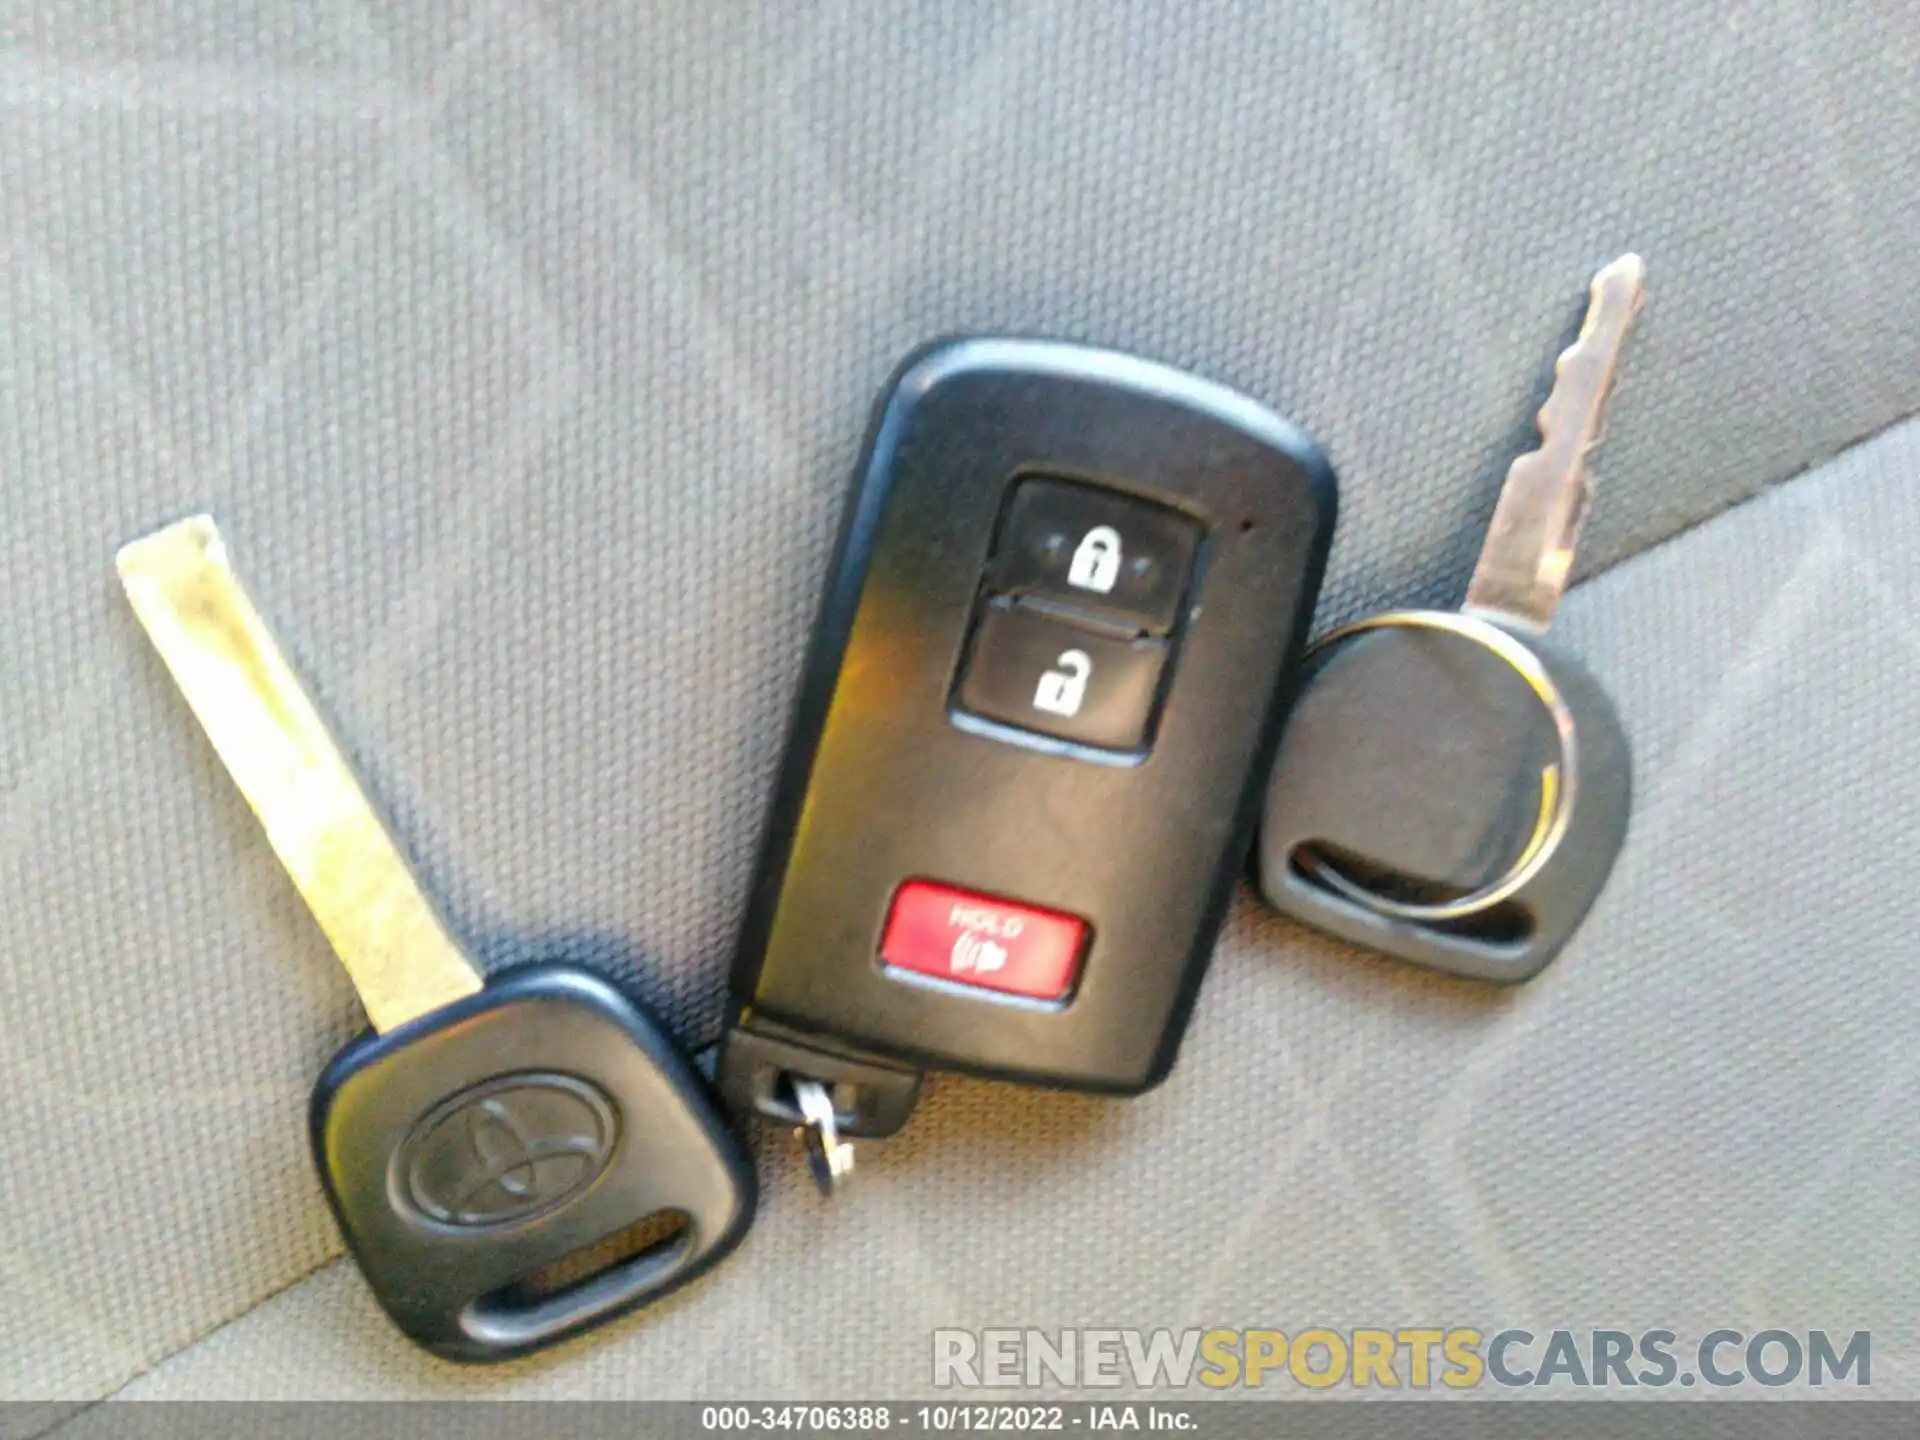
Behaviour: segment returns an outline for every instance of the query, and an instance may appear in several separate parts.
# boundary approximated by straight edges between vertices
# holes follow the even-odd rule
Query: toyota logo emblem
[[[587,1188],[608,1168],[618,1134],[613,1106],[598,1088],[573,1076],[527,1073],[498,1077],[450,1098],[421,1120],[396,1155],[395,1190],[411,1209],[433,1222],[469,1230],[518,1224],[563,1204]]]

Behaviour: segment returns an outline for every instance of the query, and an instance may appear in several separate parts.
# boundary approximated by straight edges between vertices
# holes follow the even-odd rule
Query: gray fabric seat
[[[1243,902],[1229,925],[1175,1077],[1147,1099],[1120,1105],[951,1079],[937,1084],[904,1140],[870,1148],[859,1188],[842,1203],[822,1204],[787,1145],[763,1146],[769,1192],[758,1228],[734,1262],[677,1301],[564,1353],[476,1380],[397,1345],[350,1263],[340,1260],[134,1383],[139,1397],[471,1396],[931,1395],[931,1331],[940,1326],[1365,1326],[1472,1315],[1543,1333],[1593,1314],[1699,1336],[1725,1323],[1873,1331],[1875,1396],[1917,1397],[1910,1299],[1920,1281],[1920,1154],[1902,1137],[1920,1082],[1920,899],[1910,882],[1920,814],[1888,798],[1920,765],[1919,627],[1920,423],[1911,423],[1576,590],[1564,606],[1565,637],[1611,686],[1638,755],[1638,809],[1618,869],[1576,943],[1528,987],[1500,993],[1359,955]]]
[[[1915,1156],[1895,1127],[1914,1096],[1913,769],[1920,431],[1892,425],[1920,409],[1920,35],[1895,8],[1704,4],[1408,10],[1374,2],[739,6],[0,6],[0,486],[11,588],[0,649],[0,1396],[903,1394],[924,1389],[934,1325],[1405,1323],[1408,1316],[1871,1327],[1878,1394],[1914,1391]],[[402,1348],[346,1266],[308,1163],[303,1106],[318,1067],[361,1024],[352,993],[118,600],[110,560],[117,543],[190,509],[219,515],[256,591],[453,918],[491,964],[559,950],[650,996],[690,1044],[710,1039],[788,701],[868,401],[902,350],[953,329],[1059,334],[1181,363],[1274,403],[1329,448],[1344,503],[1322,624],[1391,602],[1453,603],[1594,265],[1632,246],[1652,280],[1598,467],[1599,500],[1565,634],[1612,686],[1637,746],[1641,800],[1621,866],[1576,946],[1531,988],[1501,995],[1350,953],[1240,903],[1173,1080],[1128,1106],[943,1080],[847,1205],[820,1206],[777,1136],[762,1146],[762,1225],[728,1267],[674,1300],[551,1357],[487,1373],[447,1370]]]

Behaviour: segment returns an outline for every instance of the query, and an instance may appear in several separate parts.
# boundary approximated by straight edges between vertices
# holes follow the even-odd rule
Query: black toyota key
[[[878,405],[805,673],[732,979],[734,1015],[718,1064],[721,1089],[738,1106],[812,1127],[834,1175],[845,1171],[836,1135],[888,1134],[906,1118],[922,1072],[935,1067],[1123,1096],[1147,1089],[1167,1074],[1247,847],[1289,683],[1316,596],[1335,516],[1334,475],[1317,449],[1288,422],[1248,398],[1161,365],[1098,349],[1025,340],[967,338],[911,356]]]
[[[196,516],[122,548],[117,565],[136,613],[355,984],[376,1031],[343,1049],[318,1082],[312,1108],[312,1137],[321,1178],[350,1248],[380,1303],[407,1336],[447,1359],[493,1361],[537,1348],[666,1292],[719,1260],[742,1238],[756,1203],[754,1169],[703,1082],[650,1014],[593,974],[563,964],[532,964],[485,983],[415,879],[230,567],[213,521]]]

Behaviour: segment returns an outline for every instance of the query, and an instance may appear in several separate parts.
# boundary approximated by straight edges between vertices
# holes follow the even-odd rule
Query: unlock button
[[[960,709],[1002,723],[1100,748],[1131,750],[1145,746],[1167,649],[1165,641],[1127,640],[1091,631],[1023,606],[999,600],[984,608],[958,691]]]

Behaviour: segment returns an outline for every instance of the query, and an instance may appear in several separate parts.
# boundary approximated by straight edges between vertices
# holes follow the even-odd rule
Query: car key
[[[1339,627],[1315,647],[1271,776],[1260,846],[1261,887],[1276,908],[1336,935],[1435,968],[1497,981],[1519,981],[1537,972],[1564,946],[1598,896],[1626,834],[1631,788],[1630,749],[1614,707],[1588,669],[1544,637],[1567,580],[1591,494],[1584,459],[1598,439],[1602,410],[1629,326],[1641,303],[1645,267],[1629,254],[1597,273],[1579,338],[1559,358],[1552,390],[1538,417],[1541,445],[1511,466],[1461,612],[1394,611]]]
[[[848,1172],[844,1137],[891,1134],[911,1110],[922,1073],[935,1068],[1124,1096],[1144,1091],[1167,1074],[1246,850],[1289,681],[1302,647],[1335,519],[1334,477],[1323,456],[1296,428],[1248,398],[1167,367],[1100,349],[1029,340],[964,338],[910,356],[877,407],[806,668],[732,976],[733,1014],[717,1064],[721,1091],[737,1108],[808,1127],[822,1188]]]
[[[381,1305],[408,1337],[447,1359],[490,1362],[540,1347],[668,1291],[720,1260],[742,1238],[755,1206],[755,1171],[704,1083],[651,1014],[592,973],[559,963],[527,965],[486,982],[428,900],[239,582],[212,519],[194,516],[124,546],[116,562],[133,609],[357,988],[375,1032],[351,1043],[328,1065],[314,1092],[311,1117],[317,1169],[347,1242]],[[606,1251],[610,1262],[581,1277],[580,1253]]]

